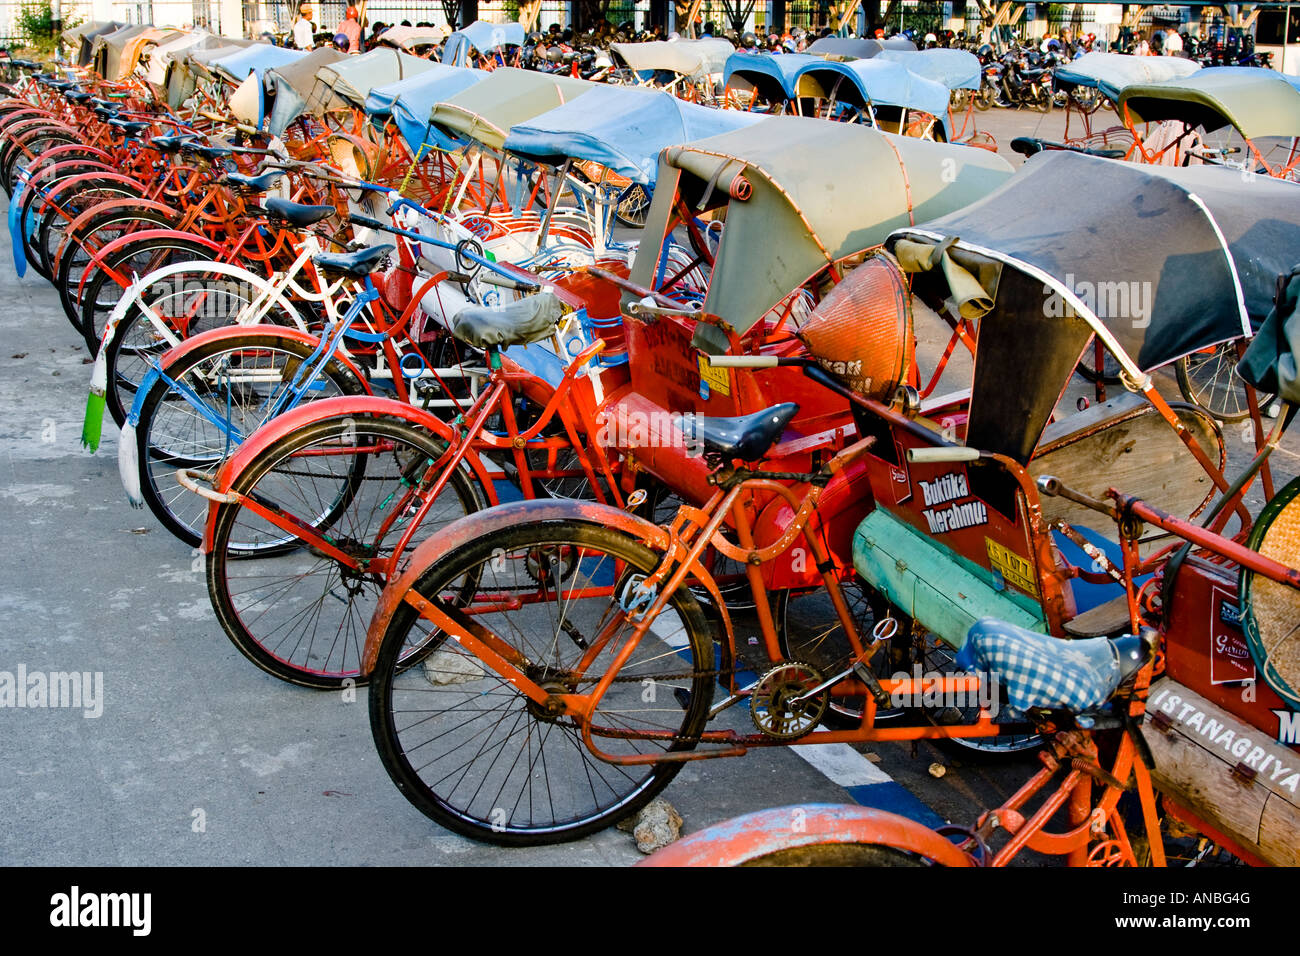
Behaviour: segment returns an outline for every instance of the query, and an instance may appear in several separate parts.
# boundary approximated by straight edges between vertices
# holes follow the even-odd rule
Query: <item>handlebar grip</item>
[[[907,449],[906,454],[907,460],[912,463],[930,463],[974,461],[980,458],[980,449],[963,446],[938,446],[936,447],[912,448]]]
[[[719,368],[767,368],[776,367],[779,363],[778,356],[760,355],[711,355],[706,357],[709,365]]]
[[[510,290],[528,292],[534,292],[542,289],[542,284],[535,282],[510,276],[489,269],[478,272],[478,277],[481,282]]]
[[[391,230],[391,224],[383,223],[377,220],[367,216],[356,214],[348,214],[348,221],[354,224],[369,228],[386,231]]]

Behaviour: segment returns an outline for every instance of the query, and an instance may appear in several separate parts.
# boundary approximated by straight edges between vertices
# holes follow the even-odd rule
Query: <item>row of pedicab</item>
[[[412,804],[444,827],[476,839],[515,846],[579,838],[639,811],[688,763],[767,747],[928,739],[974,756],[1036,752],[1041,767],[1002,805],[940,830],[873,808],[813,808],[796,831],[783,811],[681,841],[663,862],[844,862],[1003,866],[1030,850],[1081,865],[1129,865],[1222,851],[1248,863],[1298,863],[1299,481],[1275,482],[1271,463],[1295,407],[1300,186],[1255,169],[1114,161],[1085,148],[1041,148],[1017,171],[990,151],[823,117],[708,108],[664,92],[515,70],[454,67],[393,53],[273,66],[249,46],[197,66],[213,49],[178,58],[194,86],[177,102],[146,80],[25,73],[0,103],[0,166],[16,263],[48,277],[95,358],[83,440],[96,449],[105,411],[118,423],[122,482],[185,546],[201,548],[215,617],[240,652],[268,675],[322,690],[368,682],[371,729],[386,771]],[[1228,368],[1245,413],[1162,393],[1165,371],[1207,354]],[[1249,453],[1228,469],[1230,441]]]

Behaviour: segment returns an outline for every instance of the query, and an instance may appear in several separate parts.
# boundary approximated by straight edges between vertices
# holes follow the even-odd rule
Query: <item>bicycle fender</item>
[[[918,854],[945,866],[974,866],[974,861],[943,836],[922,824],[894,813],[856,805],[812,804],[774,808],[740,816],[689,835],[658,851],[636,865],[657,867],[712,866],[737,866],[780,850],[837,844],[869,844],[889,847]]]
[[[444,555],[481,536],[518,525],[562,520],[583,522],[622,531],[658,550],[665,550],[670,543],[667,531],[645,519],[613,506],[594,502],[563,499],[540,498],[509,502],[461,517],[436,532],[415,549],[403,573],[386,584],[369,627],[360,665],[361,677],[369,676],[374,668],[382,639],[392,617],[408,592],[427,568]],[[721,609],[725,607],[716,586],[705,570],[697,566],[696,570]]]
[[[56,261],[62,258],[68,243],[73,241],[81,243],[81,238],[74,238],[89,220],[105,209],[104,207],[116,204],[114,200],[107,200],[104,202],[90,207],[74,219],[65,230],[65,237],[59,246],[54,258]],[[163,213],[176,214],[176,209],[152,200],[141,199],[137,200],[124,200],[124,204],[129,206],[130,210],[145,210]]]
[[[400,418],[431,432],[449,444],[455,439],[452,426],[423,410],[400,401],[382,397],[339,396],[310,402],[274,418],[255,431],[221,466],[213,483],[214,490],[223,493],[229,490],[239,475],[252,461],[274,443],[290,433],[318,422],[340,417],[385,417]],[[488,497],[490,507],[498,504],[492,478],[478,455],[469,454],[463,460]],[[211,509],[206,526],[203,545],[204,553],[210,553],[217,509]]]

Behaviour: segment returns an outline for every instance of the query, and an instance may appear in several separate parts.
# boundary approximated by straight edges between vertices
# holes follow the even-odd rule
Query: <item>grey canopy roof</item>
[[[1300,246],[1300,185],[1261,176],[1246,182],[1237,170],[1211,166],[1178,168],[1120,163],[1069,151],[1048,151],[1031,157],[1013,178],[985,198],[945,217],[897,230],[887,243],[897,251],[903,239],[931,247],[952,241],[943,256],[978,279],[980,295],[972,299],[980,325],[970,443],[1026,459],[1089,338],[1096,333],[1133,379],[1194,351],[1244,336],[1269,309],[1277,274],[1289,270]],[[948,269],[943,277],[917,281],[948,284],[938,297],[959,298]]]
[[[882,242],[893,229],[959,208],[988,193],[1012,174],[1008,162],[987,151],[892,135],[865,126],[798,117],[768,117],[747,127],[663,151],[646,236],[665,233],[675,190],[697,200],[711,184],[729,184],[741,175],[752,187],[751,197],[730,202],[722,242],[713,268],[704,307],[743,334],[774,305],[827,264]],[[697,346],[716,352],[727,349],[726,339],[714,326],[699,324],[695,337]],[[631,279],[644,286],[652,285],[657,256],[643,254],[636,257]]]
[[[1300,137],[1300,91],[1275,71],[1257,68],[1216,67],[1202,69],[1180,79],[1126,86],[1120,91],[1118,109],[1122,117],[1126,108],[1139,121],[1177,119],[1210,132],[1231,124],[1248,141],[1265,136]]]

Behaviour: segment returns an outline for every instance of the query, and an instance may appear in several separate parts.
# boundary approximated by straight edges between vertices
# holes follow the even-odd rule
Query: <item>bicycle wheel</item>
[[[122,426],[132,398],[152,362],[178,342],[214,328],[235,325],[241,313],[258,296],[260,289],[200,260],[210,251],[196,242],[188,244],[178,237],[165,244],[160,238],[127,255],[114,261],[113,271],[149,269],[138,274],[147,279],[156,269],[175,262],[195,260],[191,267],[175,271],[138,289],[140,300],[126,309],[108,341],[104,343],[106,367],[106,405],[115,422]],[[295,325],[294,315],[281,297],[274,297],[266,311],[258,316],[258,325]],[[96,286],[88,292],[88,300],[98,303],[94,309],[101,314],[114,294],[100,287],[113,281],[106,271],[90,281]],[[168,327],[166,333],[144,314],[143,304]]]
[[[412,512],[442,470],[438,463],[447,452],[447,444],[405,420],[350,416],[321,421],[285,436],[252,461],[235,477],[230,490],[295,519],[325,536],[356,561],[348,564],[314,547],[241,504],[221,504],[216,509],[213,542],[206,569],[210,597],[219,622],[238,650],[261,669],[289,683],[324,689],[339,687],[346,679],[359,680],[361,657],[368,625],[387,577],[379,571],[367,572],[359,565],[376,560],[388,562],[407,525],[402,515]],[[452,473],[412,539],[412,547],[452,521],[485,505],[474,480],[461,468]]]
[[[166,528],[188,546],[197,546],[201,541],[208,508],[207,500],[191,493],[177,483],[175,473],[180,468],[214,470],[248,436],[270,417],[273,398],[292,382],[316,347],[269,330],[251,329],[239,335],[212,341],[166,366],[163,371],[173,386],[158,382],[143,399],[135,434],[141,493],[145,502]],[[330,359],[303,400],[366,394],[362,382],[337,359]]]
[[[633,228],[639,228],[644,227],[650,206],[651,196],[645,187],[638,183],[633,183],[620,194],[616,210],[616,219],[622,225]]]
[[[403,602],[384,632],[369,695],[372,734],[386,770],[405,797],[434,821],[462,835],[502,845],[531,845],[576,839],[637,811],[673,779],[681,763],[613,764],[597,758],[582,742],[580,728],[572,718],[552,716]],[[453,612],[464,605],[462,585],[468,578],[479,582],[472,599],[473,620],[531,679],[557,693],[589,693],[627,643],[632,629],[616,598],[657,565],[660,556],[623,532],[576,521],[521,524],[484,534],[443,555],[419,575],[413,590]],[[713,645],[701,608],[686,588],[680,588],[625,663],[590,718],[597,747],[613,756],[654,755],[693,749],[704,726],[713,695]],[[412,646],[429,652],[422,666],[399,671],[398,665]],[[649,732],[665,735],[654,739],[633,736]]]
[[[140,198],[140,190],[122,183],[92,181],[69,185],[67,189],[60,190],[46,206],[38,221],[36,234],[32,243],[35,254],[31,264],[46,278],[53,280],[53,269],[57,264],[56,254],[63,242],[68,226],[83,212],[106,201]]]
[[[1184,398],[1225,423],[1234,423],[1248,419],[1250,414],[1245,382],[1234,372],[1239,359],[1235,342],[1224,342],[1210,350],[1186,355],[1177,361],[1175,371],[1180,390]],[[1274,399],[1273,395],[1259,393],[1257,397],[1260,410],[1267,409]]]

